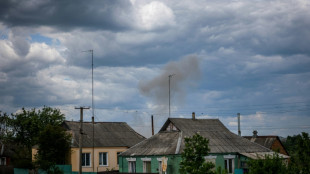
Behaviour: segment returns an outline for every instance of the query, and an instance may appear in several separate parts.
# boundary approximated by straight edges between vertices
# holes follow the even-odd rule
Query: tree
[[[283,159],[278,156],[280,155],[276,154],[272,156],[265,156],[265,159],[260,159],[250,160],[249,163],[249,174],[283,174],[287,173],[287,167],[283,161]]]
[[[211,170],[216,166],[213,163],[205,161],[204,156],[207,156],[210,150],[208,146],[209,140],[196,133],[196,134],[191,137],[187,138],[185,138],[185,148],[182,154],[182,160],[180,164],[180,173],[183,174],[214,174],[214,171]]]
[[[63,128],[59,126],[47,125],[47,127],[43,130],[40,133],[38,141],[38,152],[35,157],[36,158],[36,162],[40,167],[40,168],[44,170],[48,173],[58,173],[57,168],[53,167],[57,164],[66,164],[69,162],[70,156],[70,145],[71,135],[67,133],[66,132]]]
[[[307,133],[303,132],[299,135],[292,136],[288,136],[286,141],[284,145],[288,150],[289,153],[291,157],[291,160],[289,164],[289,169],[291,173],[309,174],[310,172],[310,143],[309,134]]]
[[[71,139],[69,134],[65,132],[61,125],[65,119],[64,115],[57,109],[55,109],[48,107],[43,107],[42,110],[30,109],[32,110],[27,110],[23,108],[21,111],[11,115],[8,120],[8,126],[9,126],[13,136],[7,138],[17,146],[19,147],[15,149],[15,154],[13,157],[14,166],[18,167],[27,168],[33,168],[34,166],[32,162],[32,147],[36,145],[38,148],[38,160],[36,164],[45,168],[52,167],[51,165],[57,164],[61,162],[62,165],[64,160],[60,161],[60,158],[65,159],[69,152],[68,148],[68,146],[70,150],[70,141]],[[57,158],[49,158],[52,156]],[[50,148],[50,151],[46,150]],[[46,163],[47,160],[50,163]],[[66,153],[63,151],[68,151]],[[59,148],[61,144],[61,148]]]

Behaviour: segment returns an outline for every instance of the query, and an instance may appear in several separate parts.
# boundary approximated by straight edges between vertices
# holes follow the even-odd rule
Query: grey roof
[[[250,141],[231,132],[223,125],[219,119],[194,119],[196,120],[181,118],[168,118],[168,119],[159,132],[159,133],[151,137],[132,147],[126,151],[121,154],[122,156],[139,155],[159,155],[180,154],[183,150],[185,146],[184,137],[192,136],[196,133],[198,133],[209,140],[210,153],[243,153],[266,152],[270,152],[270,150],[258,144],[250,142]],[[168,131],[166,130],[170,123],[171,123],[178,129],[173,131]],[[178,143],[178,139],[180,139],[180,143]]]
[[[95,122],[94,127],[94,147],[130,147],[140,142],[146,138],[144,137],[133,130],[127,123],[123,122]],[[73,138],[72,147],[78,147],[79,142],[79,138],[80,122],[69,121],[65,121],[64,126],[67,130],[71,131]],[[83,147],[92,147],[92,140],[93,124],[90,122],[83,122]]]
[[[277,139],[277,136],[259,136],[255,137],[251,136],[242,136],[245,138],[251,141],[252,142],[254,142],[266,147],[267,148],[271,149],[271,148],[273,144]]]

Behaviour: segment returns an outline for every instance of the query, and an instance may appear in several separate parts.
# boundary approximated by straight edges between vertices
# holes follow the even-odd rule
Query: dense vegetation
[[[288,136],[284,144],[290,156],[290,160],[288,164],[285,163],[283,159],[282,159],[277,155],[271,156],[267,156],[266,159],[250,160],[249,164],[250,174],[310,174],[310,141],[308,133],[302,132],[300,135]]]
[[[25,110],[24,108],[19,112],[10,115],[0,112],[0,121],[1,129],[0,133],[1,143],[6,144],[6,148],[10,147],[10,151],[12,151],[12,162],[14,167],[31,169],[38,168],[44,169],[49,173],[54,173],[55,168],[53,167],[57,164],[67,164],[69,159],[71,136],[62,128],[62,124],[65,118],[58,109],[54,109],[49,107],[45,107],[41,110],[32,109],[30,110]],[[35,161],[32,161],[32,148],[35,147],[38,151],[35,157]]]

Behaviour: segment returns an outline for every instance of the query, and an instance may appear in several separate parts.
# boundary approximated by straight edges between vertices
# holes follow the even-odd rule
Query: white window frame
[[[162,165],[162,158],[157,158],[158,164],[158,170],[159,174],[163,174]]]
[[[136,173],[136,158],[126,158],[126,159],[128,162],[128,173]],[[130,164],[134,163],[133,167],[134,165],[134,169],[130,166],[133,166]]]
[[[0,157],[0,166],[5,166],[6,164],[6,157]]]
[[[151,166],[151,158],[141,158],[141,159],[143,162],[143,173],[144,173],[148,172],[146,171],[147,169],[147,165],[146,167],[147,163],[150,163],[150,168]],[[150,172],[151,172],[151,171],[150,170]]]
[[[234,163],[235,155],[224,155],[224,167],[226,170],[225,166],[227,166],[227,170],[228,174],[233,174],[234,172],[234,166],[235,168]],[[230,159],[232,163],[231,167],[232,165],[231,171],[233,172],[229,173],[229,161]]]
[[[91,153],[89,152],[86,152],[82,153],[82,159],[83,157],[83,153],[85,158],[84,161],[85,161],[85,165],[83,165],[83,158],[81,161],[82,165],[81,163],[82,167],[91,167],[92,162],[91,159]],[[86,163],[86,154],[89,154],[89,165],[86,165],[87,161]]]
[[[109,166],[108,157],[108,152],[99,152],[99,166]],[[106,154],[106,164],[101,164],[100,165],[100,161],[103,163],[103,158],[101,160],[101,157],[103,157],[101,154]]]

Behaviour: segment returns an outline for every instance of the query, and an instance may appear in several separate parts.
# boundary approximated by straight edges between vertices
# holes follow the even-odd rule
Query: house
[[[289,155],[281,141],[279,137],[277,136],[258,136],[257,133],[258,133],[255,129],[253,132],[253,136],[242,136],[245,138],[251,141],[252,142],[259,144],[263,146],[276,152],[278,152],[285,155]]]
[[[135,173],[163,173],[163,168],[167,167],[166,172],[169,174],[175,174],[179,173],[181,154],[185,148],[184,137],[190,137],[197,133],[206,138],[209,139],[209,146],[210,150],[209,155],[205,157],[206,160],[214,163],[216,167],[220,167],[227,170],[230,173],[234,173],[245,172],[247,169],[247,158],[254,158],[264,157],[273,153],[270,149],[250,141],[229,131],[221,122],[219,119],[196,119],[194,112],[191,119],[185,118],[168,118],[158,133],[132,147],[119,155],[119,169],[120,173],[124,172]]]
[[[93,125],[92,122],[83,122],[83,129],[82,133],[83,137],[82,146],[82,172],[97,172],[111,170],[118,170],[118,160],[117,155],[126,150],[136,144],[144,140],[145,138],[130,127],[127,123],[123,122],[95,122]],[[71,158],[72,172],[79,172],[79,148],[80,126],[80,122],[70,121],[64,121],[63,126],[67,131],[71,133],[72,137],[71,148]],[[33,149],[33,158],[36,153],[36,149]]]

